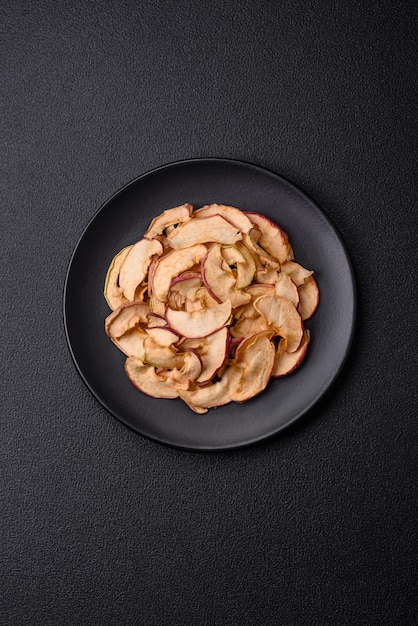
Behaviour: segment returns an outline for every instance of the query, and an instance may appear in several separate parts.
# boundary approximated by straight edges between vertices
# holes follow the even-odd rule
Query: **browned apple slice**
[[[290,301],[297,308],[299,304],[299,292],[297,287],[295,284],[287,274],[280,272],[278,276],[278,280],[275,286],[275,294]]]
[[[183,401],[185,401],[192,410],[198,413],[206,413],[209,408],[226,404],[230,402],[233,393],[240,380],[242,373],[242,369],[233,363],[225,369],[220,380],[216,382],[188,391],[179,390],[179,394]]]
[[[133,302],[129,302],[124,304],[123,304],[106,318],[105,323],[105,328],[107,335],[113,339],[117,339],[136,326],[140,324],[147,324],[150,311],[148,304]]]
[[[285,341],[281,339],[275,354],[274,365],[271,374],[272,377],[280,377],[291,373],[301,364],[306,354],[308,345],[310,340],[309,331],[305,330],[301,343],[296,351],[291,353],[287,352],[285,348]]]
[[[275,354],[275,349],[274,344],[270,341],[273,331],[256,334],[248,337],[241,342],[237,348],[234,361],[242,368],[242,374],[240,380],[231,397],[231,400],[237,402],[243,402],[257,395],[263,391],[268,384],[273,366]]]
[[[243,238],[240,231],[229,222],[219,215],[214,215],[206,218],[195,218],[180,226],[169,234],[167,237],[171,247],[177,250],[187,248],[193,245],[209,242],[217,242],[223,244],[233,244]]]
[[[294,258],[293,257],[293,251],[289,245],[288,236],[279,226],[263,215],[255,212],[247,212],[247,215],[256,227],[260,230],[261,234],[258,244],[281,263]]]
[[[300,300],[298,307],[298,311],[303,320],[309,319],[317,309],[319,301],[319,292],[317,284],[312,275],[311,277],[306,278],[304,283],[298,287],[298,289]]]
[[[190,312],[186,311],[176,311],[169,308],[166,309],[166,319],[169,325],[174,331],[187,338],[197,338],[207,336],[218,330],[227,324],[231,315],[231,304],[229,300],[225,302],[213,307]]]
[[[128,253],[120,271],[119,280],[119,284],[125,297],[129,300],[133,300],[135,295],[135,291],[140,283],[143,281],[147,274],[149,266],[154,255],[159,255],[164,251],[161,242],[155,239],[150,240],[142,239],[135,244]]]
[[[189,221],[191,218],[193,206],[187,203],[182,205],[166,210],[161,214],[152,220],[152,221],[144,236],[147,239],[152,239],[163,234],[164,230],[171,226]]]
[[[175,398],[179,396],[175,382],[157,374],[154,367],[150,365],[146,365],[139,359],[135,357],[129,357],[125,363],[125,370],[128,377],[134,386],[147,395],[157,398]]]
[[[152,294],[161,302],[166,302],[172,280],[179,275],[201,261],[207,252],[207,248],[202,244],[197,244],[187,248],[179,250],[174,250],[160,259],[155,268],[152,279]]]
[[[198,383],[203,383],[212,379],[225,362],[228,356],[229,350],[229,333],[227,328],[224,327],[206,337],[191,339],[186,339],[181,346],[182,349],[195,349],[201,359],[202,369],[197,380]]]
[[[289,301],[277,295],[271,296],[261,296],[254,302],[254,306],[259,313],[266,319],[267,323],[275,329],[278,335],[285,339],[285,348],[288,352],[292,352],[296,351],[301,342],[303,334],[303,324],[300,316],[293,304]]]
[[[236,278],[222,256],[222,249],[220,244],[214,244],[208,252],[202,263],[202,277],[205,285],[211,294],[221,302],[230,301],[233,308],[243,305],[251,300],[251,296],[244,291],[236,289]]]
[[[110,264],[106,275],[104,287],[104,296],[111,310],[115,310],[122,304],[128,301],[126,297],[124,296],[121,288],[119,285],[119,276],[121,268],[132,246],[127,246],[120,251],[112,260]]]
[[[281,271],[287,274],[293,281],[296,285],[298,287],[304,283],[306,279],[312,275],[314,271],[308,270],[298,263],[291,261],[287,261],[281,265]]]
[[[235,207],[224,205],[213,204],[209,205],[206,205],[194,211],[194,216],[201,218],[219,214],[225,218],[243,233],[249,232],[252,227],[252,222],[246,215],[246,214],[239,209]]]

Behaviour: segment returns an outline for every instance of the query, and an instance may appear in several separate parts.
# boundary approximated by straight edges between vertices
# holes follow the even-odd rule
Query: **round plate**
[[[87,386],[108,411],[132,429],[154,440],[179,447],[204,450],[228,449],[251,444],[277,433],[305,414],[329,387],[342,367],[352,339],[355,317],[355,287],[352,268],[342,241],[331,222],[312,200],[287,180],[258,166],[237,161],[221,159],[196,159],[166,165],[143,175],[127,185],[104,204],[85,229],[74,251],[67,274],[64,297],[64,317],[67,338],[74,361]],[[105,334],[104,321],[110,311],[103,296],[104,279],[111,259],[122,248],[140,239],[152,219],[163,210],[187,202],[196,207],[212,203],[232,205],[244,210],[258,211],[279,224],[288,234],[298,262],[314,271],[320,290],[320,303],[315,315],[305,323],[311,334],[311,341],[304,362],[293,374],[271,381],[265,391],[257,397],[243,404],[233,403],[214,409],[203,415],[194,414],[180,399],[170,400],[151,398],[138,391],[127,378],[123,366],[125,358]]]

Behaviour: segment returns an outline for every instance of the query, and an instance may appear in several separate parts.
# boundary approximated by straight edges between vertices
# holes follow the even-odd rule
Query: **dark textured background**
[[[417,383],[414,376],[416,364],[416,154],[417,14],[415,2],[235,1],[126,1],[115,3],[4,0],[0,18],[5,32],[2,173],[5,194],[1,211],[1,483],[1,625],[259,625],[416,624],[414,540]],[[350,358],[336,385],[308,416],[276,439],[247,450],[218,454],[189,453],[156,445],[125,428],[99,405],[80,380],[66,347],[62,319],[62,290],[69,257],[86,223],[106,198],[136,175],[170,161],[201,156],[231,157],[254,162],[285,175],[311,195],[328,213],[344,237],[356,272],[359,294],[358,328]]]

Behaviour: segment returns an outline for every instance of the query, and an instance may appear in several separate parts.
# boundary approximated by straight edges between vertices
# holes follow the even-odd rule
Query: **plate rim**
[[[309,412],[330,389],[343,370],[352,347],[356,326],[358,310],[358,292],[354,268],[346,245],[339,231],[334,222],[324,210],[311,196],[286,177],[269,168],[245,160],[223,157],[197,157],[168,162],[146,171],[126,183],[105,200],[94,213],[83,229],[75,244],[68,262],[63,288],[62,301],[62,311],[64,328],[67,346],[78,373],[84,383],[99,404],[114,418],[135,433],[155,443],[179,450],[191,452],[224,452],[242,449],[271,439],[287,429]],[[67,289],[74,260],[80,244],[98,216],[104,209],[128,188],[136,184],[142,179],[175,166],[197,163],[210,163],[216,163],[243,166],[271,175],[286,185],[294,192],[305,200],[308,200],[313,207],[330,225],[341,246],[348,266],[352,295],[353,314],[351,320],[350,331],[344,353],[339,366],[334,372],[327,384],[325,390],[320,390],[308,405],[307,405],[289,421],[264,434],[252,437],[238,443],[229,443],[218,445],[207,445],[203,444],[183,445],[166,440],[140,431],[111,409],[104,400],[100,398],[83,373],[74,353],[72,345],[66,317]]]

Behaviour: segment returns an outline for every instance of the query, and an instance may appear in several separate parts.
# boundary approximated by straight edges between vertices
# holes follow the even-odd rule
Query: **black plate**
[[[125,424],[140,433],[157,441],[185,448],[205,450],[225,449],[248,445],[275,434],[305,414],[330,386],[341,368],[349,349],[355,323],[355,288],[352,269],[345,248],[334,226],[313,201],[291,183],[276,174],[254,165],[225,159],[197,159],[166,165],[141,176],[116,193],[95,215],[83,233],[72,256],[66,280],[64,299],[64,315],[67,338],[75,364],[88,387],[105,408]],[[213,202],[237,206],[243,210],[259,211],[278,223],[289,235],[298,262],[314,270],[321,294],[319,309],[306,325],[311,330],[311,343],[302,366],[289,376],[271,381],[267,389],[259,396],[243,404],[232,403],[209,411],[206,415],[196,415],[180,399],[164,400],[147,397],[136,389],[126,377],[123,366],[124,356],[112,343],[104,332],[104,319],[110,312],[103,296],[104,279],[111,259],[121,248],[139,240],[152,218],[165,209],[187,202],[196,207]]]

